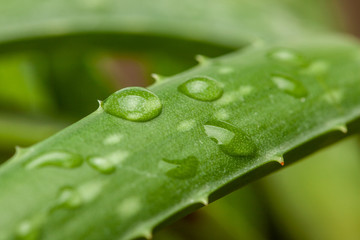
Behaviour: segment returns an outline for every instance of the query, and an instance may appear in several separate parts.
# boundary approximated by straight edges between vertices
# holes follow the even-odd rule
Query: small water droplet
[[[156,117],[160,114],[162,109],[162,105],[160,100],[158,96],[148,90],[144,88],[138,87],[128,87],[130,88],[125,88],[116,92],[104,101],[104,110],[108,113],[115,116],[128,120],[132,121],[143,122],[148,121]]]
[[[330,104],[338,104],[342,101],[343,95],[342,91],[338,89],[330,89],[323,95],[323,99]]]
[[[116,164],[115,166],[114,162],[109,159],[102,157],[91,157],[87,159],[87,163],[93,168],[98,171],[102,173],[109,174],[113,173],[116,169]]]
[[[63,151],[54,151],[46,153],[45,153],[36,158],[28,163],[27,162],[26,168],[31,169],[38,168],[48,166],[54,166],[64,168],[74,168],[78,167],[82,164],[83,160],[83,158],[79,155]]]
[[[220,149],[225,153],[232,156],[247,156],[255,154],[256,150],[256,147],[251,139],[242,131],[238,128],[226,122],[222,121],[210,121],[204,125],[205,132],[208,137],[212,140],[219,145]]]
[[[230,116],[229,115],[228,111],[225,109],[220,109],[214,113],[214,118],[216,118],[218,120],[228,120]]]
[[[40,237],[40,230],[38,226],[35,222],[26,220],[28,221],[23,221],[18,227],[16,233],[16,238],[14,239],[21,240],[38,240]]]
[[[324,61],[318,60],[313,62],[306,68],[302,71],[303,73],[313,75],[323,75],[328,71],[330,67],[328,63]]]
[[[296,98],[301,98],[299,99],[306,97],[308,93],[306,89],[302,83],[301,82],[284,75],[276,74],[271,75],[271,79],[276,86],[282,91]]]
[[[185,132],[190,130],[195,127],[196,123],[197,122],[193,119],[188,119],[190,120],[185,120],[181,122],[177,125],[177,130],[181,132]]]
[[[216,105],[221,107],[224,106],[228,105],[238,100],[243,101],[243,97],[240,95],[238,91],[229,91],[225,93],[224,93],[222,97],[217,101],[215,103]]]
[[[298,66],[305,65],[306,63],[303,56],[296,52],[290,49],[284,48],[277,48],[270,51],[267,56],[271,59],[276,61]]]
[[[249,85],[243,85],[245,86],[240,86],[238,92],[239,90],[239,94],[243,97],[247,96],[248,95],[253,91],[253,87]]]
[[[121,202],[118,205],[116,209],[117,212],[121,218],[127,218],[132,216],[138,212],[141,208],[141,202],[139,198],[135,196],[131,197],[129,197],[125,199]]]
[[[203,101],[213,101],[220,98],[222,95],[223,91],[219,84],[215,80],[205,77],[196,77],[186,81],[185,83],[181,84],[178,88],[179,91],[189,97],[195,99]]]
[[[163,159],[164,162],[171,164],[177,165],[177,167],[173,168],[166,172],[166,176],[177,179],[185,179],[190,178],[195,176],[198,168],[199,162],[197,158],[193,156],[190,156],[184,159],[175,160]]]
[[[120,134],[113,134],[108,136],[104,139],[103,144],[106,145],[114,145],[118,143],[122,140],[124,136]]]
[[[62,208],[66,208],[71,209],[76,208],[82,205],[83,201],[81,196],[79,192],[75,189],[72,187],[68,186],[61,188],[58,195],[57,202],[54,208],[52,209]]]
[[[83,203],[87,203],[92,201],[96,198],[101,195],[101,193],[108,181],[102,180],[97,179],[89,182],[84,183],[77,187],[77,190],[81,197]]]
[[[232,67],[221,67],[218,71],[219,74],[229,74],[235,71],[234,70]]]

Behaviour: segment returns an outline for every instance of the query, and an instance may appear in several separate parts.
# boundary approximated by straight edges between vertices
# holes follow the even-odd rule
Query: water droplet
[[[323,95],[323,99],[330,104],[338,104],[342,101],[343,95],[342,91],[338,89],[332,89],[330,90],[329,90]]]
[[[162,109],[162,105],[158,96],[148,90],[144,88],[138,87],[128,87],[130,88],[125,88],[116,92],[104,101],[104,110],[108,113],[115,116],[128,120],[132,121],[143,122],[148,121],[156,117],[160,114]]]
[[[243,85],[245,86],[240,86],[238,92],[239,90],[239,94],[243,97],[247,96],[248,95],[253,91],[253,87],[249,85]]]
[[[190,130],[195,127],[196,123],[197,122],[193,119],[188,119],[190,120],[185,120],[181,122],[177,125],[177,130],[181,132],[185,132]]]
[[[38,226],[35,222],[29,221],[23,221],[18,227],[16,233],[16,239],[19,240],[38,240],[40,237],[40,230]]]
[[[286,93],[296,98],[302,98],[306,97],[308,93],[306,89],[302,83],[301,82],[284,75],[277,74],[273,74],[271,78],[271,79],[276,86],[281,90]]]
[[[87,159],[87,163],[93,168],[98,171],[102,173],[108,174],[112,173],[116,170],[116,166],[112,160],[102,157],[91,157]]]
[[[186,82],[177,87],[180,92],[186,95],[191,98],[203,101],[213,101],[221,97],[223,92],[222,88],[219,85],[215,80],[205,77],[196,77],[186,81]]]
[[[81,197],[83,203],[85,203],[89,202],[93,200],[100,195],[105,186],[108,182],[109,181],[101,180],[92,180],[94,181],[87,182],[77,187],[77,190]]]
[[[123,200],[116,208],[117,212],[121,218],[127,218],[132,216],[138,212],[140,210],[141,206],[141,202],[139,198],[135,196],[133,197],[129,197]]]
[[[229,74],[235,71],[234,70],[232,67],[221,67],[218,72],[220,74]]]
[[[72,187],[68,186],[64,187],[59,191],[57,202],[54,208],[52,209],[62,208],[66,208],[71,209],[76,208],[82,205],[83,201],[81,196],[77,190]]]
[[[228,120],[230,116],[229,115],[228,111],[225,109],[220,109],[214,113],[214,118],[216,118],[218,120]]]
[[[173,168],[166,172],[166,175],[169,177],[179,179],[185,179],[190,178],[195,176],[198,168],[199,162],[196,157],[192,156],[190,156],[184,159],[176,160],[161,159],[165,162],[171,164],[177,165],[177,167]]]
[[[306,68],[302,71],[303,73],[313,75],[323,75],[328,71],[330,67],[328,63],[327,62],[318,60],[313,62]]]
[[[306,63],[303,56],[302,56],[298,53],[290,49],[284,48],[277,48],[270,51],[267,56],[271,59],[274,60],[292,65],[294,65],[298,66],[305,65]]]
[[[230,104],[238,100],[243,101],[243,97],[237,92],[239,91],[229,91],[225,93],[224,93],[222,97],[219,100],[215,102],[216,105],[222,107],[220,106],[225,106]]]
[[[114,145],[118,143],[122,140],[124,136],[120,134],[113,134],[108,136],[104,139],[103,144],[106,145]]]
[[[210,121],[204,125],[205,132],[208,137],[212,140],[219,145],[220,149],[225,153],[232,156],[247,156],[255,154],[256,150],[256,147],[251,139],[242,131],[236,127],[226,122],[222,121]]]
[[[53,151],[51,152],[45,153],[31,161],[25,166],[29,169],[31,169],[38,168],[48,166],[54,166],[64,168],[74,168],[78,167],[82,164],[83,160],[83,158],[79,155],[63,151]]]

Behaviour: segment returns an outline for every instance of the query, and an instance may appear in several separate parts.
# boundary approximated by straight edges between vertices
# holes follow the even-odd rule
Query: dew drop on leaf
[[[93,168],[98,171],[102,173],[107,174],[113,173],[116,169],[116,166],[113,161],[110,160],[103,157],[91,157],[87,159],[87,163]]]
[[[172,160],[166,159],[161,159],[165,162],[170,164],[177,165],[177,166],[173,168],[166,172],[166,176],[177,179],[185,179],[193,177],[196,175],[199,163],[198,159],[194,156],[190,156],[184,159],[176,159]]]
[[[284,75],[278,74],[273,74],[271,77],[272,82],[282,91],[296,98],[305,98],[308,94],[307,90],[301,82]]]
[[[223,93],[223,91],[219,83],[212,79],[205,77],[197,77],[188,80],[179,86],[178,89],[180,92],[191,98],[202,101],[213,101],[221,97]]]
[[[76,208],[82,205],[83,201],[81,196],[79,192],[74,188],[69,186],[67,186],[60,189],[58,196],[56,205],[55,205],[54,209],[61,208],[66,208],[71,209]]]
[[[16,240],[36,240],[40,239],[40,231],[36,223],[28,220],[26,221],[21,222],[17,228],[16,235]]]
[[[223,121],[210,121],[204,125],[204,129],[207,136],[216,143],[217,143],[220,148],[225,154],[233,156],[248,156],[256,154],[256,147],[252,140],[242,131],[238,128],[231,124]]]
[[[53,166],[63,168],[74,168],[78,167],[82,164],[83,160],[83,158],[79,155],[63,151],[52,151],[43,154],[34,159],[28,163],[27,163],[26,167],[29,169],[44,167],[49,166]]]
[[[273,49],[266,55],[272,60],[273,60],[291,65],[301,66],[306,64],[306,63],[303,57],[298,53],[290,49],[284,48],[275,48],[277,49]]]
[[[106,99],[103,106],[105,111],[110,114],[127,120],[139,122],[143,122],[148,121],[156,117],[160,114],[162,109],[162,105],[160,100],[158,96],[148,90],[144,88],[138,87],[128,87],[130,88],[125,88],[116,92]]]

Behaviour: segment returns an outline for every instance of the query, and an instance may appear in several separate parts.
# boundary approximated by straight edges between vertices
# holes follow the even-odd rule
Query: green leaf
[[[264,46],[252,46],[233,54],[211,60],[207,63],[153,85],[148,89],[159,97],[162,107],[160,115],[144,122],[134,122],[106,113],[102,107],[106,101],[94,113],[52,137],[34,146],[19,152],[0,169],[0,227],[0,239],[8,239],[17,236],[38,235],[46,239],[126,239],[143,236],[150,237],[152,229],[170,218],[176,218],[217,198],[232,190],[281,167],[285,152],[285,166],[328,143],[343,138],[343,133],[334,130],[345,130],[347,124],[360,116],[359,86],[360,82],[360,48],[358,43],[341,36],[327,36],[323,38],[296,43]],[[214,79],[223,89],[222,97],[211,101],[202,101],[188,96],[177,90],[180,85],[196,76]],[[285,75],[302,83],[307,91],[306,96],[299,97],[290,91],[285,91],[271,80],[273,74]],[[138,114],[158,105],[156,98],[152,100],[135,96],[122,99],[121,104],[129,104],[126,110]],[[32,162],[53,155],[64,156],[65,165],[30,168]],[[241,144],[241,138],[255,146],[255,150],[238,153],[234,147],[252,149]],[[79,163],[78,156],[84,159],[96,157],[91,167],[86,160],[81,164],[70,164],[73,158]],[[297,65],[287,59],[293,55],[300,55],[305,64]],[[112,164],[116,169],[111,172],[102,173],[104,164]],[[173,168],[172,159],[182,168],[174,175],[169,173]],[[204,126],[210,123],[213,127],[211,136],[206,132]],[[204,83],[200,83],[192,93],[204,91]],[[276,48],[288,53],[269,56]],[[183,159],[191,159],[191,164],[181,163]],[[71,204],[73,199],[77,199],[75,205]],[[227,124],[216,124],[220,121]],[[319,137],[325,134],[326,138]]]
[[[321,4],[317,1],[312,1],[309,7],[305,4],[298,5],[284,1],[270,0],[226,0],[222,1],[212,0],[186,0],[175,2],[168,0],[139,1],[127,0],[70,0],[56,1],[38,0],[25,3],[20,0],[14,0],[10,3],[6,2],[0,10],[0,43],[43,37],[57,37],[66,35],[90,33],[106,33],[172,37],[203,42],[208,42],[231,47],[238,47],[258,39],[272,40],[298,36],[309,31],[315,32],[329,29],[328,5]],[[144,38],[143,44],[147,45],[156,43],[147,42]]]
[[[326,239],[333,240],[341,238],[348,239],[358,239],[360,235],[359,222],[360,224],[360,208],[358,203],[360,198],[360,190],[359,188],[360,178],[358,170],[360,157],[359,144],[359,136],[354,136],[338,143],[311,156],[303,160],[301,164],[263,179],[259,182],[264,185],[264,199],[269,203],[274,221],[278,228],[284,233],[292,239]]]
[[[33,52],[26,52],[28,53],[2,54],[0,58],[0,108],[3,110],[12,111],[16,110],[19,111],[43,113],[48,112],[53,109],[53,105],[52,100],[48,91],[44,85],[44,80],[42,75],[37,66],[42,63],[40,56]]]

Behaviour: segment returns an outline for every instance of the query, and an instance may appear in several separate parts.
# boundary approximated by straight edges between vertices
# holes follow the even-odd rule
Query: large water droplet
[[[96,170],[102,173],[108,174],[113,173],[116,169],[116,164],[112,161],[109,159],[102,157],[92,157],[87,159],[87,163]]]
[[[268,53],[268,57],[273,60],[275,60],[279,62],[282,62],[287,64],[299,66],[307,64],[306,63],[303,56],[302,56],[298,53],[290,49],[284,48],[277,48],[272,50]]]
[[[28,163],[27,162],[26,168],[30,169],[48,166],[54,166],[64,168],[74,168],[78,167],[82,164],[83,160],[83,158],[79,155],[63,151],[53,151],[51,152],[45,153],[34,159]]]
[[[178,166],[166,172],[166,175],[169,177],[179,179],[185,179],[190,178],[195,176],[198,168],[199,162],[196,157],[192,156],[186,157],[188,158],[177,160],[173,160],[163,159],[163,161],[168,163],[171,164],[177,165]]]
[[[271,79],[276,86],[281,90],[286,93],[294,97],[298,98],[302,98],[306,97],[308,93],[306,89],[302,83],[301,82],[284,75],[278,74],[272,74]]]
[[[104,103],[104,110],[108,113],[115,116],[120,117],[127,120],[141,122],[148,121],[156,117],[160,114],[162,109],[162,105],[158,96],[148,90],[144,88],[138,87],[128,87],[130,88],[125,88],[116,92],[106,99]]]
[[[255,154],[256,150],[256,147],[251,139],[242,131],[236,127],[226,122],[222,121],[210,121],[204,125],[205,132],[208,137],[212,140],[219,145],[220,149],[225,153],[232,156],[247,156]]]
[[[186,81],[178,87],[178,90],[189,97],[199,100],[204,101],[213,101],[221,97],[223,91],[219,84],[215,80],[205,77],[197,77]]]
[[[26,220],[28,221],[25,221],[21,222],[17,229],[16,234],[16,238],[14,239],[21,240],[38,240],[40,237],[40,231],[38,226],[35,222]]]
[[[77,190],[72,187],[68,186],[64,187],[59,191],[59,192],[56,205],[55,205],[54,209],[61,208],[67,208],[71,209],[79,207],[83,202],[83,200],[80,194]]]

